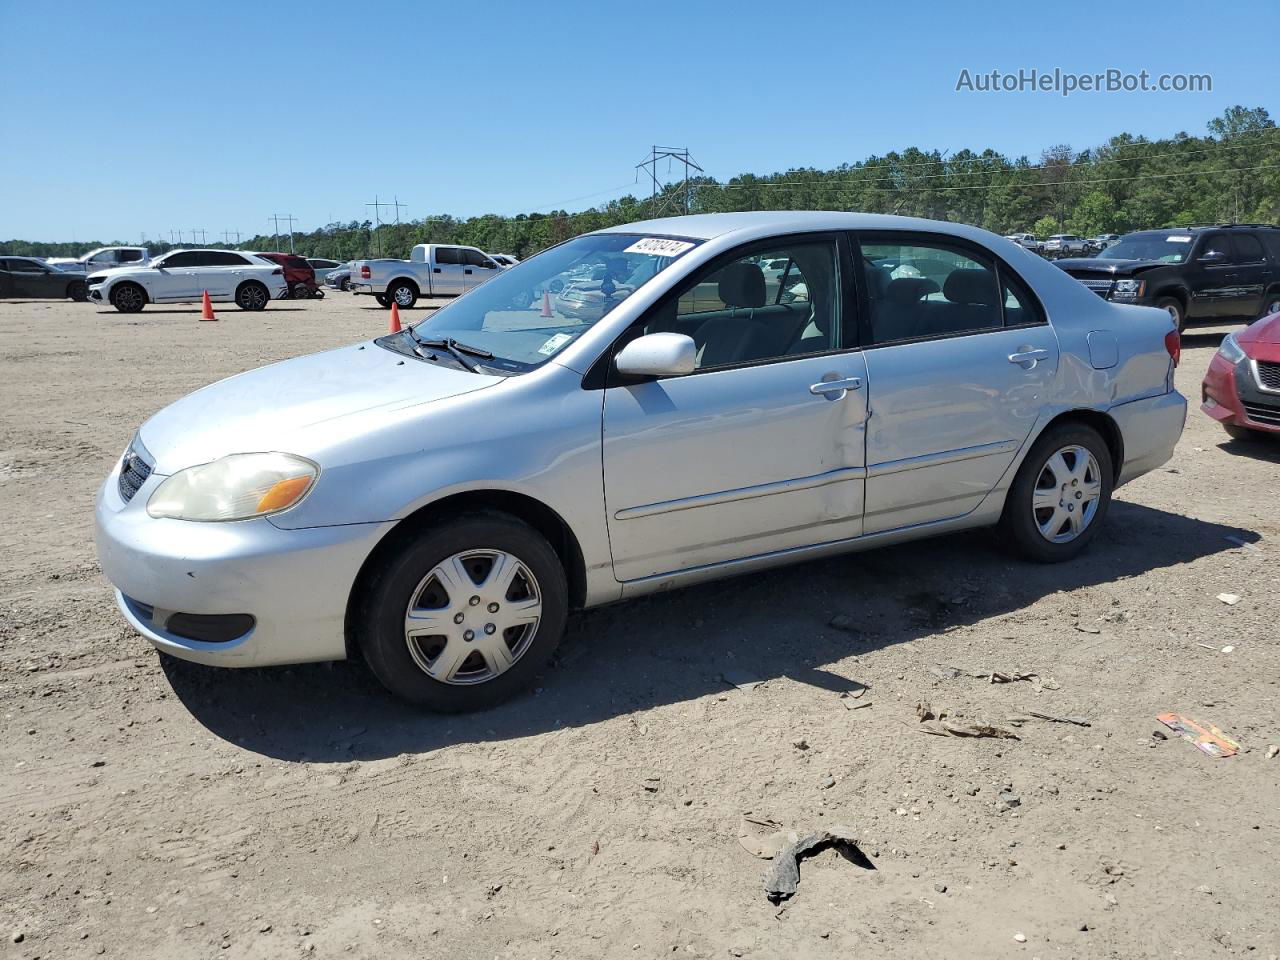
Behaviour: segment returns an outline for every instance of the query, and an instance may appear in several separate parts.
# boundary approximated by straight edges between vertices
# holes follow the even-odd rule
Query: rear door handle
[[[809,387],[810,393],[816,396],[823,396],[830,400],[838,400],[843,398],[849,390],[858,390],[861,385],[861,380],[855,377],[840,379],[826,380],[813,384]]]
[[[1044,349],[1029,349],[1024,351],[1011,354],[1007,357],[1010,363],[1021,365],[1028,370],[1033,368],[1042,360],[1049,358],[1049,351]]]

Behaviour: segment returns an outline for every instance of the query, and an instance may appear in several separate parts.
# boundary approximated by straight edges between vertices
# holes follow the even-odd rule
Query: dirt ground
[[[220,323],[198,323],[198,308],[152,308],[133,318],[75,303],[0,302],[0,839],[0,958],[396,957],[499,958],[695,957],[1204,958],[1280,955],[1280,760],[1265,755],[1280,739],[1278,613],[1280,444],[1234,443],[1194,405],[1174,460],[1122,490],[1102,536],[1078,562],[1045,568],[1010,559],[987,534],[960,535],[727,581],[577,615],[537,691],[486,714],[447,718],[417,713],[386,697],[359,662],[235,672],[164,663],[118,616],[93,554],[94,491],[150,412],[209,381],[277,359],[379,334],[387,316],[366,300],[333,294],[321,304],[281,304],[260,315],[220,306]],[[744,813],[802,833],[842,823],[853,829],[871,868],[829,851],[804,862],[798,894],[781,909],[764,899],[761,861],[737,840]],[[1219,726],[1244,746],[1239,756],[1214,760],[1168,732],[1154,718],[1170,710]],[[922,734],[917,702],[1003,726],[1019,739],[963,739]],[[1197,329],[1185,339],[1178,387],[1193,399],[1223,328]],[[1028,711],[1084,719],[1088,726],[1031,718]],[[1037,677],[992,684],[992,671]],[[742,690],[724,677],[764,680]]]

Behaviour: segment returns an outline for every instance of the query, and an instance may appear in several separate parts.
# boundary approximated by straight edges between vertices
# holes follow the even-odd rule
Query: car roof
[[[831,211],[752,211],[745,212],[702,214],[648,220],[614,226],[597,232],[685,237],[705,241],[733,234],[742,240],[790,233],[799,233],[829,230],[884,230],[946,233],[984,242],[994,236],[991,232],[963,224],[894,215]]]

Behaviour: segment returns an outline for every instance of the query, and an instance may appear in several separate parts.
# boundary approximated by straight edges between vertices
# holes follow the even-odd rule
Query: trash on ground
[[[1180,714],[1166,713],[1157,716],[1157,719],[1208,756],[1219,758],[1231,757],[1237,754],[1241,745],[1225,735],[1223,731],[1211,724],[1206,728]]]
[[[755,857],[763,859],[772,859],[784,848],[799,839],[795,831],[785,830],[776,822],[768,818],[744,814],[739,825],[738,840],[741,846]]]
[[[946,709],[935,712],[929,702],[919,702],[915,708],[921,732],[942,736],[981,738],[1020,739],[1013,731],[981,721],[961,722],[955,719],[949,719]]]
[[[721,678],[724,682],[741,690],[749,691],[766,682],[761,678],[746,671],[733,668],[722,671]]]
[[[1102,632],[1100,628],[1093,626],[1077,623],[1074,628],[1078,631],[1089,634],[1099,634]]]
[[[777,853],[770,868],[764,873],[763,884],[766,896],[771,902],[776,904],[793,896],[796,892],[800,878],[799,860],[833,847],[847,860],[865,868],[874,869],[873,865],[857,846],[857,839],[848,827],[834,826],[827,830],[811,833],[789,844]]]
[[[956,667],[938,664],[928,668],[929,672],[938,679],[943,680],[949,680],[956,679],[963,675],[963,671]]]
[[[1234,605],[1238,603],[1241,598],[1239,595],[1231,593],[1221,593],[1216,596],[1222,603],[1229,605]]]
[[[1270,745],[1266,752],[1266,759],[1274,759],[1280,752],[1280,746],[1274,745]]]
[[[647,792],[656,793],[660,786],[661,778],[655,776],[646,778],[642,782],[642,787]]]
[[[872,706],[872,701],[866,700],[857,700],[846,698],[842,699],[842,700],[847,710],[856,710]]]
[[[1027,712],[1030,716],[1052,722],[1072,724],[1083,727],[1090,727],[1092,723],[1087,719],[1082,717],[1064,716],[1056,716],[1029,710]]]
[[[1235,649],[1233,645],[1226,645],[1221,648],[1221,653],[1226,654],[1232,653]]]

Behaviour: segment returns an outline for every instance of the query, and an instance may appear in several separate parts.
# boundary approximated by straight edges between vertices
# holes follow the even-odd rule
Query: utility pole
[[[236,238],[235,243],[237,247],[241,242],[241,235],[240,231],[235,231],[223,230],[224,241],[229,247],[231,244],[230,236],[234,233]]]
[[[366,207],[374,208],[375,220],[374,236],[376,251],[381,256],[380,238],[378,234],[378,229],[381,225],[380,209],[384,207],[395,209],[395,224],[400,225],[400,209],[408,206],[398,201],[398,197],[394,197],[392,202],[381,202],[379,196],[375,194],[375,201],[365,203]]]
[[[297,220],[291,215],[282,215],[272,214],[269,219],[273,222],[274,228],[273,239],[277,247],[280,234],[279,227],[279,222],[283,220],[286,222],[288,228],[290,245],[290,253],[294,252],[293,224]]]
[[[636,165],[637,170],[644,170],[652,184],[651,203],[651,216],[659,215],[658,196],[660,191],[668,185],[660,182],[657,173],[657,163],[662,159],[668,159],[668,174],[673,161],[684,164],[684,175],[681,181],[681,190],[678,201],[678,212],[688,214],[691,204],[691,192],[688,186],[690,168],[700,173],[706,172],[693,160],[687,147],[665,147],[654,145],[647,159]],[[664,201],[664,209],[669,205]]]
[[[199,242],[201,246],[205,245],[205,237],[206,231],[202,228],[192,228],[191,231],[193,242],[195,243],[197,232],[200,236]]]

